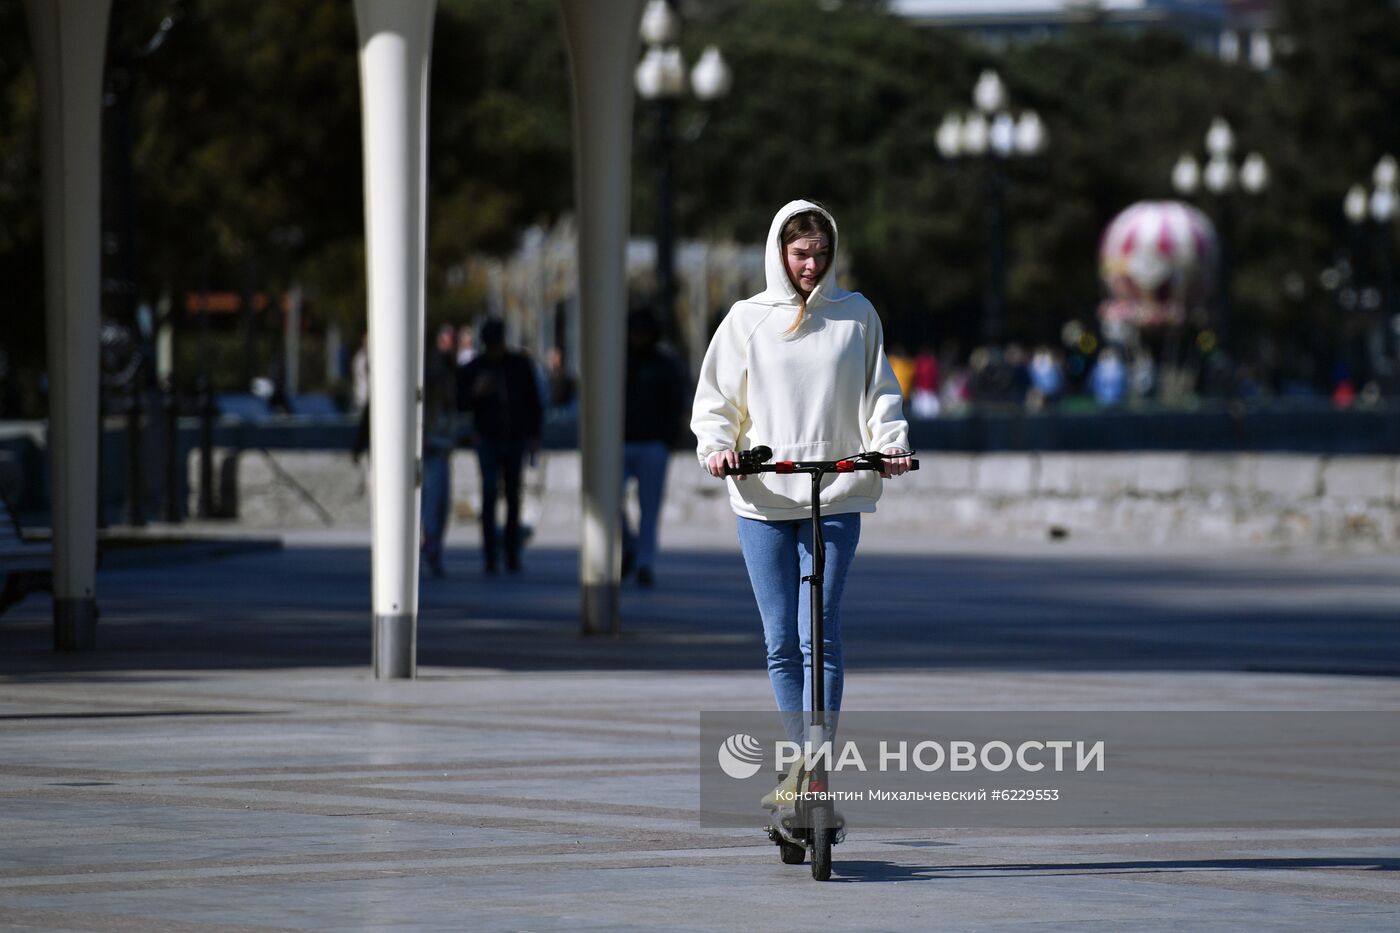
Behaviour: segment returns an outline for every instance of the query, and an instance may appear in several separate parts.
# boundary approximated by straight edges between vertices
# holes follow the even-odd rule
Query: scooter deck
[[[769,812],[770,821],[766,829],[770,840],[776,844],[783,842],[803,847],[809,845],[808,828],[801,825],[793,809],[780,809]],[[841,844],[846,835],[846,827],[843,819],[838,812],[836,818],[837,824],[832,841],[833,845]]]

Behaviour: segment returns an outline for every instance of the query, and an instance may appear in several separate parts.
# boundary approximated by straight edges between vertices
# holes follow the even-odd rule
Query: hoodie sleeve
[[[865,332],[866,352],[866,389],[863,404],[863,414],[872,450],[881,451],[888,447],[908,448],[908,425],[903,416],[901,389],[884,350],[882,324],[877,313],[871,307]]]
[[[690,425],[697,439],[697,456],[703,462],[714,452],[735,448],[745,415],[745,395],[747,371],[747,351],[744,338],[735,322],[735,315],[732,310],[721,323],[710,343],[699,372]]]

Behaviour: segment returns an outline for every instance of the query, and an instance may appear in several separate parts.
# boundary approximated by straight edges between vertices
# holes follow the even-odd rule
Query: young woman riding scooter
[[[822,586],[823,690],[829,730],[841,705],[843,676],[840,598],[860,534],[860,513],[875,511],[884,477],[901,476],[911,465],[900,389],[884,351],[882,322],[866,297],[837,287],[833,270],[839,236],[833,216],[818,203],[798,199],[783,206],[773,218],[765,245],[766,290],[733,305],[712,339],[700,371],[691,422],[701,463],[715,477],[729,476],[730,503],[737,516],[738,535],[763,625],[769,675],[788,739],[801,744],[807,739],[802,712],[812,710],[812,685],[806,661],[811,657],[810,599],[801,581],[813,572],[812,491],[808,476],[766,472],[738,476],[740,450],[767,446],[774,461],[829,461],[871,450],[884,455],[879,469],[836,473],[821,480],[820,511],[825,560]],[[799,787],[801,760],[762,802],[770,811]]]

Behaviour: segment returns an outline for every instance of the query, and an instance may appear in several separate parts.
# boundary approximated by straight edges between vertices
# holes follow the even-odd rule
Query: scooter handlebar
[[[724,476],[746,475],[756,473],[772,473],[783,474],[842,473],[862,471],[880,471],[883,465],[880,461],[891,456],[873,452],[859,454],[854,457],[828,461],[787,461],[765,462],[768,458],[760,454],[768,448],[758,448],[740,453],[740,467],[725,467]],[[919,460],[911,457],[909,470],[919,470]]]

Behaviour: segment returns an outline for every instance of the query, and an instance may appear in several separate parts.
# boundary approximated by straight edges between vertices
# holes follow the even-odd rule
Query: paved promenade
[[[469,535],[455,539],[447,581],[424,580],[417,682],[369,680],[369,557],[360,534],[297,534],[280,550],[245,550],[194,562],[121,559],[101,571],[99,652],[70,658],[49,652],[48,600],[33,596],[0,618],[0,928],[51,930],[722,930],[780,928],[827,930],[1400,930],[1400,830],[853,830],[834,854],[833,884],[814,884],[806,868],[785,866],[758,830],[700,829],[695,817],[698,710],[766,708],[770,703],[751,597],[732,541],[669,538],[654,591],[626,590],[620,640],[577,636],[576,555],[563,539],[539,542],[520,577],[482,578]],[[847,595],[848,709],[1400,709],[1400,562],[1396,558],[1074,549],[938,543],[884,536],[870,523]]]

